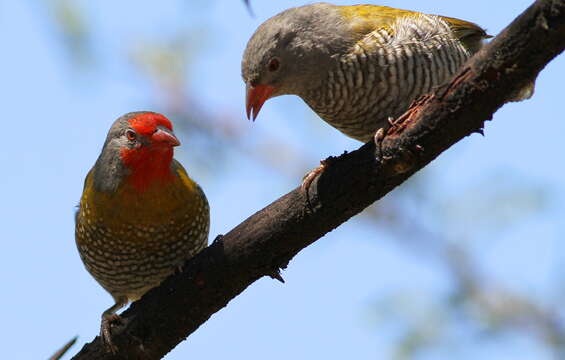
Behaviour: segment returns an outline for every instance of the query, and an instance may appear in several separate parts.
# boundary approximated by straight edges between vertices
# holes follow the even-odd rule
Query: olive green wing
[[[398,19],[406,17],[412,17],[421,16],[422,13],[394,8],[385,6],[371,5],[354,5],[352,6],[340,6],[339,10],[347,23],[350,24],[352,30],[358,40],[377,30],[390,30]],[[436,15],[447,23],[454,33],[471,52],[475,52],[480,48],[482,40],[489,37],[483,28],[474,23],[454,18]]]
[[[387,30],[391,28],[394,23],[401,17],[418,15],[420,13],[385,6],[371,5],[355,5],[351,6],[339,6],[339,10],[347,23],[350,24],[352,30],[360,39],[376,30],[383,29]]]

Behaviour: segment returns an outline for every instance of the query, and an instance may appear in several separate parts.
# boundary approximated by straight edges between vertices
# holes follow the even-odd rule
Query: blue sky
[[[82,189],[84,176],[95,161],[110,124],[124,112],[159,109],[160,100],[153,87],[124,60],[131,44],[140,39],[158,40],[183,28],[192,28],[190,42],[198,46],[199,53],[186,76],[190,93],[208,112],[218,115],[228,111],[246,132],[244,141],[253,144],[265,133],[275,134],[297,148],[312,168],[323,158],[360,147],[356,141],[348,139],[321,121],[296,96],[270,99],[253,125],[244,118],[244,86],[240,77],[240,58],[248,38],[262,21],[282,10],[306,2],[285,0],[252,2],[256,17],[251,19],[240,1],[190,2],[177,0],[163,3],[124,1],[118,3],[77,1],[85,10],[88,24],[93,28],[92,46],[97,70],[84,70],[72,62],[44,6],[31,1],[0,2],[1,85],[2,120],[0,208],[0,312],[4,325],[0,329],[4,358],[46,358],[73,335],[79,335],[79,345],[70,350],[72,354],[98,333],[100,313],[111,304],[111,297],[86,273],[75,249],[73,214]],[[551,62],[538,78],[534,99],[506,105],[486,124],[485,137],[474,135],[462,140],[423,172],[434,181],[426,187],[425,204],[421,219],[430,218],[429,226],[456,239],[473,239],[467,246],[479,255],[484,270],[507,287],[550,305],[557,302],[564,251],[561,241],[565,234],[565,180],[563,139],[565,120],[562,110],[565,56]],[[262,278],[211,319],[166,357],[170,359],[233,357],[255,359],[269,358],[390,359],[397,329],[379,321],[372,307],[393,289],[406,290],[425,302],[448,286],[444,270],[398,245],[393,234],[354,218],[299,254],[284,273],[286,284]],[[256,163],[241,153],[229,153],[223,163],[192,166],[191,135],[183,132],[177,157],[207,192],[212,211],[211,237],[226,232],[252,214],[299,184],[300,177],[284,176],[268,167]],[[529,1],[498,2],[482,0],[472,2],[396,0],[380,4],[463,18],[480,24],[495,35],[529,5]],[[494,217],[505,217],[504,209],[484,207],[484,199],[498,195],[511,186],[534,186],[544,192],[546,205],[520,222],[477,222],[477,218],[493,209]],[[525,336],[509,336],[504,339],[447,347],[465,359],[551,359],[546,349]],[[424,359],[441,359],[449,355],[442,349],[418,357]],[[469,195],[467,207],[450,201],[464,190]]]

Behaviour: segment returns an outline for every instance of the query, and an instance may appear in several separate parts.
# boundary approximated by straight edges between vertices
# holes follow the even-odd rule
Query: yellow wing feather
[[[399,18],[417,16],[421,15],[421,13],[384,6],[372,5],[354,5],[350,6],[339,6],[340,10],[347,22],[351,24],[353,31],[361,38],[376,30],[384,29],[385,30],[390,30],[392,26]],[[463,44],[469,48],[475,48],[478,42],[491,36],[486,34],[485,30],[474,23],[454,18],[436,15],[447,23],[454,33],[457,38],[463,42]]]

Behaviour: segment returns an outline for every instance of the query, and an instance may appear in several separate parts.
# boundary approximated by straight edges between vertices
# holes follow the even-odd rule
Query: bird
[[[283,95],[297,95],[322,119],[347,136],[362,142],[375,140],[378,129],[390,127],[390,121],[405,112],[413,101],[448,81],[474,53],[482,47],[485,39],[491,37],[484,29],[474,23],[459,19],[376,5],[339,6],[327,3],[316,3],[285,10],[262,23],[256,30],[246,45],[241,62],[241,74],[246,86],[246,116],[254,121],[267,99]],[[534,89],[531,85],[508,101],[516,101],[531,97]]]
[[[114,353],[118,350],[111,340],[111,326],[122,319],[115,313],[130,302],[138,299],[182,266],[184,261],[194,256],[207,245],[210,219],[208,201],[201,187],[191,179],[181,164],[173,158],[174,148],[181,144],[174,133],[171,121],[162,114],[146,111],[128,113],[118,118],[110,128],[98,159],[85,178],[83,190],[75,221],[75,239],[80,257],[86,269],[94,278],[114,299],[114,304],[102,313],[101,320],[100,336],[107,349]]]

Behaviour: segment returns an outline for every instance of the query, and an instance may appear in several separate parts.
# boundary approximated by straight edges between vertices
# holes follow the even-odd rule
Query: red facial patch
[[[173,148],[170,146],[147,147],[142,146],[130,149],[122,149],[121,156],[124,163],[131,171],[131,173],[127,180],[139,191],[143,191],[156,182],[162,183],[172,180],[173,176],[170,167],[173,156]],[[172,131],[172,124],[165,116],[155,113],[142,113],[129,120],[131,127],[141,136],[150,136],[156,131],[158,126],[164,127]]]
[[[131,127],[139,134],[147,136],[152,134],[156,131],[158,126],[162,126],[172,131],[172,124],[169,119],[162,115],[157,113],[146,112],[137,115],[129,120]]]
[[[152,151],[146,148],[138,149],[123,149],[121,155],[123,162],[131,171],[126,180],[135,187],[138,191],[142,192],[155,183],[164,184],[171,181],[174,177],[171,168],[171,162],[173,158],[173,148],[163,148],[156,151]]]

